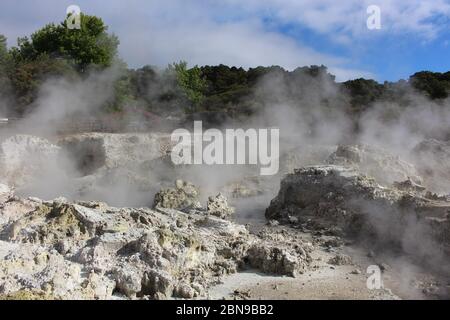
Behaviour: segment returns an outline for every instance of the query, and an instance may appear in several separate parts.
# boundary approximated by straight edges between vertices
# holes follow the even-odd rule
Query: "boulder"
[[[208,198],[207,207],[207,213],[211,215],[216,216],[223,219],[229,218],[234,212],[234,208],[233,208],[228,205],[227,198],[220,193],[217,196],[213,197],[213,196]]]
[[[210,202],[210,216],[205,210],[186,213],[172,208],[158,207],[154,210],[147,208],[113,208],[104,203],[89,201],[72,202],[63,198],[47,201],[11,197],[0,212],[0,298],[24,297],[54,299],[97,299],[128,298],[156,299],[205,297],[208,287],[216,282],[219,277],[236,271],[247,266],[257,268],[264,272],[275,272],[282,275],[291,275],[306,268],[310,262],[308,251],[299,249],[303,246],[301,239],[289,239],[267,234],[257,236],[250,233],[245,227],[215,216],[231,212],[224,197],[220,195]],[[176,190],[183,193],[185,198],[197,198],[198,190],[191,185],[177,180]],[[271,248],[267,252],[262,248]]]
[[[400,190],[394,187],[387,188],[380,185],[374,179],[363,174],[351,167],[333,166],[313,166],[299,169],[282,180],[280,190],[276,198],[271,201],[270,205],[266,210],[266,218],[270,220],[275,219],[282,223],[307,226],[308,228],[327,229],[342,233],[350,237],[358,237],[374,243],[386,243],[400,247],[407,251],[422,256],[449,253],[450,243],[444,236],[444,230],[448,230],[450,215],[450,200],[429,198],[413,190]]]
[[[187,211],[195,209],[201,209],[202,207],[199,200],[199,196],[200,194],[199,189],[192,184],[188,182],[181,180],[176,180],[174,188],[163,189],[155,195],[154,202],[154,207],[168,208],[172,209],[176,209],[182,211]]]

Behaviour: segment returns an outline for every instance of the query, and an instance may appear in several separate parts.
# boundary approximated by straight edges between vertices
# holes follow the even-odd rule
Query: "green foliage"
[[[115,112],[122,112],[127,105],[134,104],[135,98],[133,94],[133,86],[131,80],[131,72],[127,69],[127,65],[121,61],[117,61],[117,71],[121,76],[114,82],[113,87],[114,85],[113,95],[104,107],[106,111]]]
[[[190,69],[187,68],[187,62],[181,61],[182,62],[170,64],[168,70],[173,70],[176,74],[177,84],[181,87],[191,103],[192,103],[194,107],[198,106],[202,101],[204,97],[204,91],[206,87],[206,82],[202,75],[201,69],[197,65]]]
[[[88,70],[98,70],[111,66],[113,62],[118,62],[117,55],[117,49],[119,42],[116,36],[107,34],[107,27],[99,17],[81,14],[81,29],[68,29],[65,21],[58,25],[48,24],[28,37],[18,38],[18,46],[8,51],[9,62],[8,80],[11,85],[15,100],[13,113],[20,115],[26,112],[37,96],[38,90],[44,81],[52,77],[62,77],[70,80],[86,74]],[[125,102],[128,97],[128,87],[126,79],[121,78],[117,82],[114,97],[106,108],[114,110],[120,105]],[[0,37],[0,65],[5,53],[4,39]],[[125,71],[126,66],[122,66]]]
[[[223,65],[188,68],[188,64],[183,61],[169,65],[163,72],[149,65],[136,70],[131,70],[117,57],[118,37],[107,33],[108,28],[99,17],[81,14],[81,29],[68,29],[65,22],[58,24],[48,24],[28,37],[20,38],[17,47],[8,50],[5,37],[0,35],[0,103],[6,100],[14,100],[7,105],[13,105],[12,113],[23,114],[32,106],[43,83],[49,78],[84,79],[91,71],[102,70],[114,64],[120,66],[118,72],[122,75],[114,84],[114,94],[104,107],[105,112],[122,112],[128,109],[154,113],[164,116],[181,116],[185,113],[202,113],[208,116],[215,115],[237,118],[244,118],[266,106],[285,104],[298,108],[303,108],[304,114],[314,120],[315,108],[324,108],[331,117],[338,110],[345,110],[352,119],[358,119],[359,115],[379,101],[391,101],[400,106],[407,106],[411,104],[411,85],[420,93],[425,93],[430,99],[446,99],[450,94],[450,72],[440,73],[423,71],[415,74],[408,81],[402,80],[397,82],[380,84],[374,80],[358,79],[337,83],[325,66],[300,67],[292,71],[275,66],[245,69]],[[387,112],[388,116],[392,118],[392,112]]]
[[[134,97],[140,97],[146,99],[148,93],[153,85],[159,81],[159,77],[156,70],[150,66],[145,66],[139,69],[130,71],[130,83],[132,87],[133,93],[132,93]]]
[[[207,83],[205,94],[205,98],[202,104],[202,109],[209,111],[225,111],[233,115],[243,114],[248,115],[264,104],[279,103],[281,98],[284,102],[289,101],[300,103],[303,96],[309,92],[314,85],[317,85],[324,80],[329,80],[332,84],[334,81],[334,76],[328,74],[326,66],[315,66],[299,68],[290,72],[278,66],[249,68],[248,72],[242,68],[230,67],[223,65],[217,66],[205,66],[201,68],[202,73]],[[283,92],[279,95],[266,95],[264,91],[260,88],[265,85],[272,86],[282,88]]]
[[[449,96],[450,88],[450,71],[445,73],[432,72],[426,71],[421,71],[423,72],[418,72],[411,76],[410,79],[411,84],[418,90],[425,93],[432,99],[444,99]]]
[[[51,77],[63,77],[67,79],[78,79],[78,74],[66,60],[52,58],[46,54],[42,54],[32,61],[22,61],[16,64],[14,70],[10,75],[10,78],[14,93],[16,97],[16,108],[13,112],[19,115],[25,112],[27,106],[31,105],[37,96],[38,91],[44,81]]]
[[[223,65],[217,66],[206,66],[201,68],[200,70],[207,82],[206,95],[214,95],[221,94],[226,92],[235,91],[247,85],[247,72],[242,68],[230,67]]]
[[[189,109],[185,106],[191,106],[193,102],[189,100],[185,91],[179,84],[177,75],[173,68],[168,67],[165,71],[161,71],[154,67],[148,65],[138,69],[129,71],[131,95],[133,96],[135,106],[144,110],[163,116],[183,116]]]
[[[367,80],[368,79],[358,78],[360,79],[351,80],[347,81],[342,84],[343,86],[344,92],[350,96],[351,102],[352,112],[358,113],[365,110],[374,102],[379,99],[383,95],[384,91],[384,86],[375,81],[371,79]]]
[[[202,104],[202,110],[218,112],[226,112],[232,114],[235,112],[235,107],[240,104],[243,99],[251,94],[246,71],[242,68],[230,67],[223,65],[217,66],[205,66],[200,69],[206,82],[205,91],[205,98]]]
[[[49,24],[31,35],[31,39],[26,37],[18,40],[18,48],[12,51],[16,61],[33,61],[44,53],[52,58],[64,58],[74,63],[80,71],[84,71],[88,66],[93,65],[100,67],[107,67],[111,65],[117,54],[117,49],[119,42],[116,36],[107,34],[107,27],[99,17],[92,16],[81,14],[81,29],[68,29],[65,22],[58,25],[53,24]]]
[[[7,48],[6,37],[0,34],[0,116],[7,115],[8,111],[5,103],[9,102],[11,94],[11,84],[10,77],[13,67],[12,60]]]
[[[0,34],[0,65],[4,65],[3,64],[6,60],[8,56],[7,41],[6,37]]]

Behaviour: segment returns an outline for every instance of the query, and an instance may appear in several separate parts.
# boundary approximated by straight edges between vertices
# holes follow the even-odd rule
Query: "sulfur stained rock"
[[[250,266],[271,274],[286,275],[295,277],[309,269],[312,259],[310,255],[311,248],[306,245],[298,234],[294,232],[290,232],[282,227],[276,228],[265,227],[257,234],[261,241],[253,244],[248,251],[247,259]]]
[[[313,166],[299,169],[284,178],[278,195],[272,201],[266,212],[266,219],[275,219],[286,224],[303,225],[307,224],[309,228],[330,230],[337,228],[342,230],[348,236],[373,243],[382,243],[397,246],[410,253],[422,258],[449,255],[449,240],[444,237],[449,221],[450,202],[444,199],[438,200],[427,198],[415,189],[402,190],[394,187],[384,187],[377,183],[375,179],[360,173],[357,169],[352,167],[334,166]]]
[[[175,187],[162,190],[155,195],[154,202],[154,207],[168,208],[172,209],[176,209],[182,211],[188,211],[194,209],[200,209],[201,205],[199,199],[199,190],[193,184],[186,182],[182,180],[177,180],[175,183]]]
[[[273,274],[283,274],[291,276],[296,277],[298,273],[302,270],[302,260],[285,249],[281,249],[277,247],[273,247],[265,245],[256,245],[251,247],[249,251],[249,261],[251,266],[255,268],[259,269],[265,272]]]
[[[234,208],[230,207],[228,204],[226,197],[219,193],[217,196],[213,197],[209,197],[207,204],[207,213],[211,215],[216,216],[223,219],[228,218],[235,212]]]
[[[330,259],[328,263],[334,265],[338,266],[345,265],[351,265],[352,263],[351,257],[347,255],[343,254],[337,254],[337,255]]]
[[[104,203],[88,202],[72,202],[63,198],[47,201],[26,200],[12,197],[0,211],[0,297],[16,296],[21,292],[44,292],[46,296],[56,299],[110,299],[114,297],[134,299],[159,299],[205,297],[209,286],[215,283],[219,277],[249,266],[268,272],[290,275],[307,267],[309,262],[307,253],[299,249],[303,246],[301,240],[275,236],[268,232],[263,235],[252,235],[245,227],[209,214],[204,210],[197,210],[187,213],[172,208],[120,208],[110,207]],[[178,186],[186,195],[197,196],[197,190],[190,185],[179,182]],[[214,209],[219,210],[227,208],[225,199],[220,198]],[[255,261],[263,256],[264,263]],[[267,254],[262,248],[269,248]]]
[[[142,279],[143,275],[138,273],[136,269],[127,269],[122,268],[113,271],[115,282],[116,280],[116,290],[123,293],[129,297],[135,297],[137,293],[142,292]]]

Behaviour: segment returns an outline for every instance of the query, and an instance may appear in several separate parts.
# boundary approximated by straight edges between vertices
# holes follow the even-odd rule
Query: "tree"
[[[170,64],[168,70],[172,70],[176,73],[177,81],[178,85],[182,88],[184,92],[190,101],[195,107],[200,104],[204,97],[204,91],[206,87],[206,82],[202,75],[201,69],[197,65],[190,69],[187,68],[187,62],[181,61],[182,62]]]
[[[351,111],[358,113],[364,111],[370,105],[376,101],[381,98],[384,93],[385,87],[374,80],[370,79],[358,78],[360,79],[351,80],[347,81],[342,84],[344,91],[349,94],[351,101],[350,103],[353,110]]]
[[[0,34],[0,64],[3,64],[7,57],[8,56],[7,41],[6,37]]]
[[[133,89],[133,96],[138,97],[145,99],[149,92],[151,87],[154,83],[158,82],[158,75],[156,71],[153,67],[147,65],[139,69],[130,71],[131,82]]]
[[[55,59],[46,54],[42,54],[33,61],[22,61],[15,64],[13,71],[9,76],[16,99],[15,104],[16,106],[14,112],[19,115],[23,114],[27,108],[36,98],[41,84],[47,79],[51,77],[63,77],[68,80],[75,80],[79,78],[79,74],[74,70],[73,66],[63,59]]]
[[[12,69],[12,61],[7,48],[7,38],[0,34],[0,112],[3,116],[9,112],[6,107],[11,97],[11,84],[9,76],[10,76]]]
[[[92,65],[102,68],[110,66],[117,55],[118,39],[115,35],[108,35],[107,28],[102,19],[97,17],[81,14],[81,29],[68,29],[65,21],[58,25],[49,24],[31,35],[30,39],[26,37],[18,40],[18,48],[13,50],[13,54],[16,60],[23,61],[31,61],[37,59],[40,55],[45,54],[52,58],[63,58],[72,62],[81,72],[85,71],[87,67]]]
[[[444,73],[433,72],[425,71],[421,71],[423,72],[418,72],[411,76],[410,79],[411,84],[418,90],[424,92],[432,99],[444,99],[448,97],[450,90],[450,72]]]
[[[107,111],[118,112],[122,112],[127,105],[134,104],[134,93],[132,81],[131,76],[131,72],[127,68],[126,63],[118,59],[116,63],[117,68],[116,72],[120,75],[113,85],[114,87],[112,96],[110,100],[105,103],[104,109]]]
[[[59,24],[48,24],[28,37],[19,38],[17,47],[10,49],[8,54],[11,70],[8,75],[15,98],[15,114],[23,114],[34,101],[42,83],[50,77],[60,77],[68,79],[76,79],[80,76],[87,76],[89,69],[100,70],[110,66],[114,63],[120,64],[117,54],[118,40],[116,36],[107,34],[107,27],[99,17],[81,14],[81,29],[68,29],[65,21]],[[121,78],[115,85],[117,90],[113,101],[109,102],[109,108],[116,109],[127,97],[126,80]],[[0,45],[0,59],[4,52],[4,45]]]

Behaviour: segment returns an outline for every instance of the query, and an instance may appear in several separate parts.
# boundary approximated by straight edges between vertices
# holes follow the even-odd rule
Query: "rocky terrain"
[[[391,187],[384,187],[377,183],[375,179],[360,173],[352,168],[339,166],[314,166],[299,169],[287,176],[282,182],[278,196],[272,201],[266,212],[266,218],[275,219],[283,223],[298,225],[316,229],[324,229],[339,235],[361,238],[366,241],[376,242],[380,245],[391,248],[396,245],[402,250],[423,258],[449,257],[450,253],[450,201],[445,196],[440,197],[427,191],[423,187],[410,180],[396,183]]]
[[[417,155],[414,165],[387,152],[367,145],[307,146],[282,152],[280,174],[270,178],[257,176],[252,168],[232,173],[218,169],[174,167],[168,155],[171,145],[167,134],[85,134],[61,137],[51,140],[23,135],[5,137],[0,144],[0,299],[176,299],[180,298],[245,299],[272,298],[278,299],[327,298],[361,299],[450,298],[450,200],[447,194],[439,191],[448,186],[443,178],[449,157],[445,142],[427,141],[410,152]],[[379,266],[383,272],[384,286],[378,290],[368,290],[366,268],[371,265]],[[425,160],[431,157],[445,164],[430,173]]]
[[[298,239],[287,237],[274,237],[272,232],[266,232],[256,235],[252,234],[244,227],[218,217],[227,216],[232,213],[223,196],[211,197],[206,208],[202,208],[197,199],[194,206],[187,214],[186,194],[193,196],[191,186],[178,180],[176,188],[164,191],[155,198],[155,209],[143,208],[114,208],[99,202],[69,202],[63,198],[47,201],[32,198],[24,199],[16,197],[7,186],[1,184],[0,257],[0,294],[6,297],[22,296],[55,299],[89,299],[132,298],[136,297],[158,299],[175,297],[190,298],[205,296],[208,286],[215,283],[222,276],[248,267],[275,274],[293,276],[306,270],[311,260],[308,248]]]

